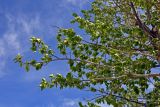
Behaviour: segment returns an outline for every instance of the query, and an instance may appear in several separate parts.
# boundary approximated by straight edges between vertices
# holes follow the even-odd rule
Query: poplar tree
[[[77,24],[80,29],[86,33],[82,34],[75,31],[74,28],[64,29],[66,28],[59,28],[57,35],[57,39],[58,43],[57,48],[61,55],[56,54],[55,50],[48,46],[42,39],[35,37],[31,37],[31,50],[36,54],[41,54],[39,60],[33,59],[29,60],[25,59],[19,53],[15,58],[15,62],[18,62],[20,66],[25,68],[28,72],[31,66],[37,70],[40,70],[43,66],[53,62],[61,60],[63,61],[67,61],[70,68],[66,75],[58,74],[52,74],[47,78],[43,78],[40,84],[41,90],[48,88],[56,87],[61,89],[68,88],[76,88],[82,90],[88,90],[94,93],[93,99],[87,101],[86,104],[79,103],[79,107],[99,107],[98,103],[99,104],[108,104],[112,105],[116,107],[127,106],[141,106],[154,107],[160,105],[160,73],[157,73],[152,70],[151,69],[159,66],[160,58],[160,35],[159,31],[160,23],[160,0],[96,0],[91,3],[90,9],[86,10],[81,10],[83,15],[79,15],[73,12],[74,19],[70,23]]]

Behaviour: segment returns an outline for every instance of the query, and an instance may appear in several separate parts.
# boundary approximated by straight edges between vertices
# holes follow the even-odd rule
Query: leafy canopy
[[[98,107],[98,103],[105,103],[110,104],[114,106],[122,106],[126,105],[133,106],[138,106],[142,105],[151,106],[155,106],[160,105],[160,89],[159,91],[160,84],[159,73],[155,73],[150,69],[159,65],[160,53],[160,35],[159,31],[160,23],[159,17],[160,13],[160,4],[159,0],[96,0],[91,3],[91,8],[88,10],[82,10],[83,15],[81,16],[73,12],[74,19],[70,22],[76,24],[78,23],[80,29],[86,32],[82,35],[71,28],[69,29],[59,28],[57,36],[58,44],[57,48],[63,57],[59,57],[53,49],[52,49],[39,38],[33,37],[30,39],[32,44],[31,49],[34,52],[39,52],[42,57],[38,60],[33,59],[29,61],[24,61],[23,57],[19,53],[15,59],[16,63],[17,62],[29,72],[30,67],[34,67],[36,70],[40,70],[43,66],[54,61],[63,60],[68,61],[68,65],[70,66],[70,70],[67,75],[57,74],[51,74],[47,79],[43,78],[40,84],[42,90],[46,88],[58,87],[61,89],[68,87],[73,88],[77,88],[81,90],[85,89],[89,90],[95,94],[94,98],[88,101],[86,105],[79,103],[79,107]],[[153,88],[149,89],[152,84]],[[84,39],[84,37],[87,36],[87,39]]]

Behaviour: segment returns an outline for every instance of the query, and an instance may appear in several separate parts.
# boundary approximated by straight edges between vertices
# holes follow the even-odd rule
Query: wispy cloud
[[[26,44],[24,43],[28,43],[25,41],[29,38],[29,34],[30,36],[34,31],[36,29],[40,29],[40,23],[39,19],[40,20],[38,16],[36,16],[30,19],[30,18],[24,15],[14,16],[10,14],[6,14],[6,19],[8,23],[7,22],[7,27],[8,27],[6,31],[0,39],[0,42],[1,40],[3,44],[1,44],[5,46],[3,47],[7,49],[8,50],[4,50],[5,55],[8,56],[13,55],[11,54],[16,53],[20,51],[24,51],[25,50],[24,47]],[[2,48],[1,46],[0,49]]]
[[[5,14],[7,27],[6,31],[4,32],[0,38],[0,60],[1,58],[0,65],[0,77],[4,76],[5,72],[4,67],[5,69],[6,61],[8,58],[12,58],[13,60],[13,56],[19,52],[25,51],[26,44],[27,42],[25,41],[29,39],[28,35],[31,35],[34,31],[36,29],[40,29],[40,20],[38,16],[36,16],[32,18],[31,19],[24,15],[14,16],[10,14]]]
[[[50,104],[44,104],[33,106],[36,107],[58,107],[56,106],[52,103],[48,103]]]
[[[10,50],[7,50],[5,50],[5,54],[7,51],[11,50],[10,51],[14,52],[14,50],[20,50],[20,42],[18,40],[18,36],[17,32],[13,31],[9,32],[11,31],[9,31],[5,33],[2,39],[3,43],[5,43],[5,46],[3,47],[8,47],[6,48]]]
[[[56,107],[54,104],[51,103],[49,104],[49,103],[47,107]],[[45,107],[46,107],[46,106]]]
[[[91,3],[90,2],[89,0],[63,0],[63,4],[61,5],[66,6],[68,6],[70,3],[72,6],[76,6],[76,8],[80,9],[84,7],[87,3]]]
[[[3,44],[4,41],[0,40],[0,56],[6,55],[5,54],[4,42]]]
[[[113,105],[111,105],[100,103],[102,104],[98,104],[99,106],[104,107],[113,107]]]
[[[4,73],[3,69],[5,67],[6,61],[4,60],[5,59],[0,57],[1,62],[0,63],[0,78],[1,78],[5,75],[5,71]]]
[[[73,5],[82,7],[82,6],[88,2],[90,1],[88,0],[66,0],[67,2],[72,4]]]
[[[34,32],[34,30],[39,29],[41,29],[40,17],[37,15],[32,18],[28,18],[27,16],[19,17],[18,21],[17,19],[17,24],[21,26],[23,31],[24,31],[24,32],[29,34]]]
[[[62,104],[61,107],[78,107],[78,104],[79,100],[77,99],[64,99]]]
[[[78,104],[78,102],[82,101],[80,99],[66,99],[68,98],[64,99],[62,105],[59,106],[62,107],[79,107]],[[106,104],[108,103],[106,103],[97,104],[100,106],[103,107],[114,107],[111,105]],[[84,104],[85,104],[87,103],[83,101],[81,102]]]

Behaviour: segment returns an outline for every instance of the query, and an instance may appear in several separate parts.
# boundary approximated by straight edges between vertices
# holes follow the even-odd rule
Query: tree
[[[75,87],[81,90],[86,89],[94,93],[98,93],[99,95],[90,100],[86,106],[79,102],[80,107],[87,106],[92,107],[97,107],[99,103],[105,103],[110,104],[114,106],[122,106],[126,105],[133,106],[155,106],[160,105],[160,77],[160,73],[155,73],[151,69],[158,66],[160,61],[160,35],[159,31],[160,23],[159,17],[160,13],[160,4],[159,0],[96,0],[91,3],[91,8],[88,10],[82,10],[83,16],[73,13],[74,18],[71,23],[79,23],[79,28],[85,31],[85,35],[78,34],[74,29],[68,29],[60,28],[57,35],[58,45],[57,47],[63,57],[60,57],[51,49],[39,38],[33,37],[30,39],[32,44],[31,49],[34,52],[38,52],[42,56],[39,61],[34,59],[29,61],[24,61],[21,55],[19,53],[16,57],[15,60],[28,71],[31,66],[38,70],[42,68],[45,65],[54,61],[63,60],[67,60],[70,67],[70,71],[66,75],[56,74],[51,74],[47,79],[43,78],[41,82],[40,86],[42,90],[46,88],[59,87],[62,89],[68,87],[72,88]],[[154,88],[149,89],[151,84]],[[86,40],[82,37],[87,36]]]

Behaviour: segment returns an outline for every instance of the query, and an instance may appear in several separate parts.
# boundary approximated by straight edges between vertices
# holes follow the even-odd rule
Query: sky
[[[48,89],[41,91],[39,85],[42,77],[48,77],[50,73],[59,73],[66,74],[69,70],[69,68],[65,62],[56,62],[52,63],[38,71],[31,69],[30,72],[25,72],[24,68],[20,68],[18,64],[14,63],[13,59],[19,52],[26,58],[31,58],[30,44],[29,40],[31,36],[35,36],[42,39],[56,50],[56,36],[57,30],[54,26],[62,27],[67,28],[73,28],[77,29],[77,25],[70,24],[70,20],[73,19],[72,13],[75,12],[80,14],[80,10],[84,9],[88,9],[90,6],[91,0],[0,0],[0,107],[78,107],[78,101],[86,102],[85,98],[89,99],[93,98],[93,94],[85,91],[81,91],[76,89],[68,89],[60,90],[56,88]],[[109,106],[105,104],[101,104],[101,107],[105,107]],[[155,67],[154,71],[159,71]],[[80,33],[82,31],[76,30]]]
[[[39,87],[40,82],[42,77],[48,77],[50,73],[60,73],[65,74],[69,69],[65,62],[55,62],[45,67],[41,70],[37,71],[33,69],[29,72],[25,72],[25,70],[18,65],[13,62],[14,57],[19,53],[23,54],[27,58],[31,58],[30,44],[29,39],[31,36],[35,36],[41,38],[47,43],[51,45],[56,50],[56,35],[57,29],[51,26],[57,26],[66,28],[75,27],[77,26],[69,23],[72,18],[73,20],[72,13],[75,12],[80,14],[80,10],[89,8],[90,0],[0,0],[0,107],[78,107],[78,100],[83,102],[86,100],[83,98],[90,98],[93,94],[75,89],[67,89],[61,90],[54,88],[41,91]],[[105,106],[104,104],[100,106]]]

